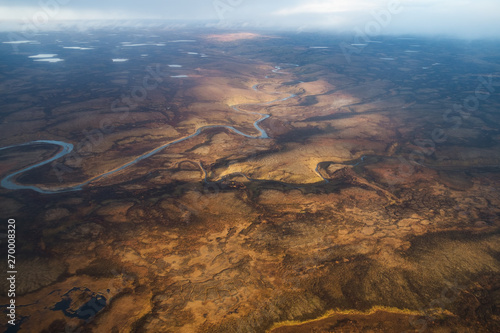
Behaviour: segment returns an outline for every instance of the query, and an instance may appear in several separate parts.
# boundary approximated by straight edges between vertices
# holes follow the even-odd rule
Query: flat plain
[[[491,332],[500,330],[500,96],[500,53],[496,43],[439,39],[380,37],[375,44],[353,45],[348,37],[306,33],[138,31],[51,33],[23,45],[0,44],[3,61],[0,65],[0,147],[15,146],[0,151],[1,178],[54,156],[61,148],[48,142],[18,146],[41,139],[73,144],[72,152],[52,162],[15,176],[15,184],[34,186],[44,191],[0,189],[0,214],[17,220],[17,304],[20,332],[426,332]],[[36,61],[49,53],[63,61]],[[0,304],[7,304],[4,278]]]

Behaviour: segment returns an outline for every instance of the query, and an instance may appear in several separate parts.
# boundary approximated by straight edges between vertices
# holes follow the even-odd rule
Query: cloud
[[[273,12],[272,16],[283,25],[292,25],[296,22],[301,22],[310,29],[319,28],[340,30],[345,32],[362,30],[382,18],[384,22],[380,26],[380,34],[414,34],[437,35],[450,35],[468,38],[493,37],[500,37],[500,21],[497,16],[500,11],[500,1],[496,0],[402,0],[359,0],[341,1],[316,0],[288,5]],[[394,11],[390,9],[399,8],[402,10]]]
[[[175,1],[167,0],[143,0],[139,1],[125,0],[108,0],[104,1],[94,0],[25,0],[15,3],[5,0],[0,0],[0,20],[20,20],[31,19],[35,15],[39,15],[48,14],[53,20],[77,20],[122,19],[215,19],[216,15],[212,5],[212,1],[192,0]]]
[[[466,37],[500,37],[500,21],[498,17],[500,6],[500,0],[310,0],[153,0],[25,0],[16,2],[7,0],[0,0],[0,20],[3,24],[17,20],[22,22],[48,19],[49,23],[68,20],[142,20],[146,19],[165,20],[210,20],[224,23],[230,26],[244,28],[256,27],[286,29],[326,29],[345,32],[352,32],[356,29],[362,29],[376,18],[374,13],[384,12],[391,6],[399,5],[404,9],[396,14],[391,13],[390,22],[381,29],[381,34],[445,34]],[[45,24],[39,25],[43,30]]]
[[[315,1],[309,2],[292,7],[284,8],[275,12],[276,15],[283,16],[314,13],[317,14],[327,14],[358,11],[362,8],[366,11],[377,7],[377,1],[356,0],[347,2],[335,1]]]
[[[42,24],[51,20],[101,20],[113,18],[114,19],[126,19],[130,16],[127,12],[118,10],[111,14],[102,10],[89,8],[84,9],[62,8],[55,10],[43,10],[42,8],[25,6],[0,6],[0,20],[4,21],[15,20],[30,21],[34,23]]]

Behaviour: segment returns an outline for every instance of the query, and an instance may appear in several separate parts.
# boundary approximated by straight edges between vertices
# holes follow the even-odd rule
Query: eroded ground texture
[[[379,43],[352,46],[349,38],[305,34],[201,33],[157,32],[153,37],[144,32],[95,33],[62,33],[39,36],[39,44],[20,45],[16,54],[8,43],[0,46],[7,62],[0,64],[1,94],[1,148],[37,140],[51,140],[74,144],[73,153],[14,177],[15,183],[49,191],[78,190],[49,194],[27,189],[0,189],[2,218],[16,218],[17,310],[19,332],[488,332],[500,331],[500,97],[499,45],[441,40],[378,38]],[[61,149],[58,145],[40,143],[0,150],[2,177],[52,157]],[[61,62],[34,62],[30,55],[56,52]],[[5,282],[3,278],[0,304],[7,304]],[[135,163],[135,159],[169,143],[173,143]],[[63,49],[77,42],[92,49]]]

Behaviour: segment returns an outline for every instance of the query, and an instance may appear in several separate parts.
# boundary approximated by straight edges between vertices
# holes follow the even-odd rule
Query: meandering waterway
[[[82,190],[87,185],[98,180],[109,176],[127,168],[139,162],[156,154],[170,146],[192,138],[211,128],[225,128],[245,137],[256,139],[265,139],[269,138],[267,132],[259,126],[261,122],[270,117],[270,115],[257,112],[248,112],[238,109],[242,105],[266,105],[285,101],[296,96],[295,94],[291,94],[287,97],[263,103],[249,103],[231,106],[234,111],[243,113],[260,115],[260,118],[254,122],[254,126],[261,135],[250,135],[242,132],[232,126],[224,125],[209,125],[198,128],[195,133],[169,142],[157,148],[137,157],[121,166],[87,180],[78,184],[64,187],[48,188],[44,188],[37,186],[20,184],[15,181],[16,177],[21,174],[52,162],[67,155],[73,151],[73,145],[62,141],[44,140],[39,140],[1,148],[0,150],[5,150],[25,146],[45,144],[56,145],[61,147],[60,151],[55,155],[48,159],[17,171],[4,177],[0,183],[2,187],[12,190],[32,190],[44,194],[49,194],[66,192]]]

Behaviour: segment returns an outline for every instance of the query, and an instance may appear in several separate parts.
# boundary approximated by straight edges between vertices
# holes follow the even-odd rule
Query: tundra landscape
[[[500,331],[500,51],[498,43],[403,37],[382,37],[360,45],[345,36],[316,33],[299,33],[125,29],[117,31],[52,32],[23,43],[2,42],[0,70],[0,216],[16,220],[16,327],[23,332],[490,332]],[[2,278],[0,304],[8,304],[9,281]],[[3,253],[7,253],[7,238],[2,238]],[[0,232],[7,235],[7,223],[3,223]]]

